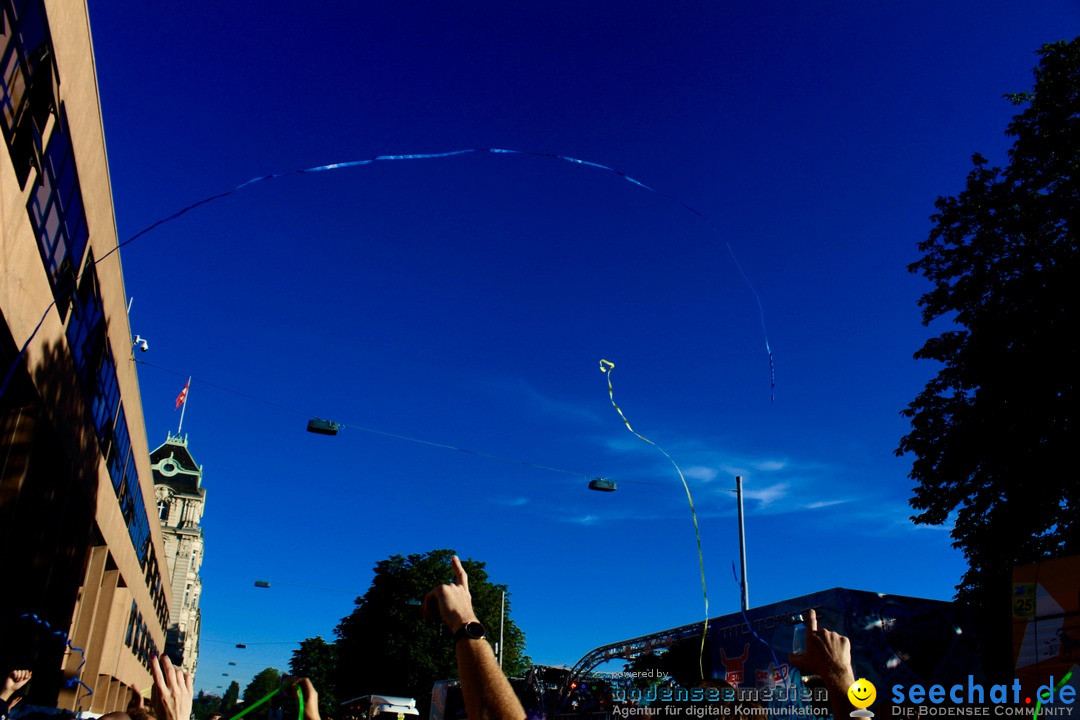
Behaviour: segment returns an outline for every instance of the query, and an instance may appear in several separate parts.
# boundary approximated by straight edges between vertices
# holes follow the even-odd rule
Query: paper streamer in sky
[[[699,667],[702,679],[706,677],[704,669],[704,652],[709,620],[709,607],[700,531],[692,496],[687,482],[681,469],[671,456],[661,447],[648,438],[635,431],[614,398],[611,373],[614,368],[614,363],[605,359],[600,359],[600,368],[607,378],[610,400],[629,431],[637,437],[655,448],[667,458],[675,468],[681,480],[687,496],[694,527],[697,544],[697,549],[704,601],[705,614],[699,659]]]
[[[295,175],[310,174],[370,165],[382,161],[403,161],[437,159],[476,153],[489,153],[499,155],[520,155],[555,159],[608,171],[636,186],[670,200],[701,219],[712,232],[722,241],[745,283],[753,295],[759,310],[759,317],[769,363],[771,401],[775,402],[775,365],[765,321],[764,309],[760,297],[737,258],[732,248],[708,216],[674,196],[658,190],[612,167],[595,162],[552,153],[522,150],[491,148],[473,148],[445,152],[391,155],[380,155],[369,159],[341,162],[254,177],[227,191],[216,194],[195,202],[168,216],[161,218],[86,265],[83,272],[160,226],[178,218],[199,207],[226,197],[257,183]],[[45,310],[40,320],[13,360],[0,385],[0,398],[4,395],[18,365],[22,360],[28,347],[55,304],[55,299]],[[75,290],[82,274],[70,284],[56,293],[56,297],[64,297]]]

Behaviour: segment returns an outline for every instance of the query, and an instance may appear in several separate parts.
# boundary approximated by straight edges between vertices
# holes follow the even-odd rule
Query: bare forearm
[[[456,652],[462,691],[468,720],[524,720],[526,716],[523,708],[497,663],[493,650],[487,641],[482,639],[476,640],[463,639],[457,642]]]
[[[849,671],[844,670],[823,678],[832,708],[834,718],[842,718],[848,715],[854,708],[848,700],[847,691],[855,681],[854,675]]]

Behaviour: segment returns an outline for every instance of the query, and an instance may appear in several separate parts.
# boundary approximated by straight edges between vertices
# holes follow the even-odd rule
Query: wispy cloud
[[[745,498],[756,500],[761,503],[762,508],[782,499],[787,496],[790,485],[786,482],[781,482],[762,488],[743,488],[743,494]]]
[[[835,500],[816,501],[804,505],[803,508],[809,510],[821,509],[850,502],[852,501],[848,499],[837,499]]]
[[[522,378],[509,378],[489,381],[500,390],[522,396],[524,400],[545,413],[563,418],[571,418],[587,421],[591,424],[599,424],[603,421],[596,413],[582,405],[549,396],[543,393],[530,383]]]
[[[499,505],[507,507],[520,507],[529,503],[530,499],[526,497],[520,496],[519,497],[507,498],[496,498],[492,500],[493,503]]]
[[[696,465],[688,467],[683,470],[685,477],[708,482],[716,478],[718,473],[717,469],[705,466]]]

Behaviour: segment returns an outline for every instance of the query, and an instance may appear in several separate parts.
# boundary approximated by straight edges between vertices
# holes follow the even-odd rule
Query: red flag
[[[190,384],[190,377],[185,386],[177,397],[175,405],[175,409],[179,409],[186,401],[187,396]]]

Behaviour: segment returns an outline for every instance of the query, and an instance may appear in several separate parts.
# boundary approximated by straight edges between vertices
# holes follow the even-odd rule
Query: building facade
[[[194,675],[197,666],[199,647],[201,582],[199,571],[203,557],[203,537],[200,523],[205,503],[205,491],[202,487],[202,467],[196,464],[188,449],[187,436],[174,436],[170,433],[163,444],[151,452],[150,459],[154,482],[157,514],[163,529],[165,557],[171,579],[170,611],[165,650],[175,664]]]
[[[0,578],[0,666],[34,670],[27,703],[101,712],[125,707],[130,687],[150,687],[149,658],[164,647],[170,611],[163,538],[153,503],[154,491],[121,270],[87,9],[82,0],[0,0],[0,209]]]

